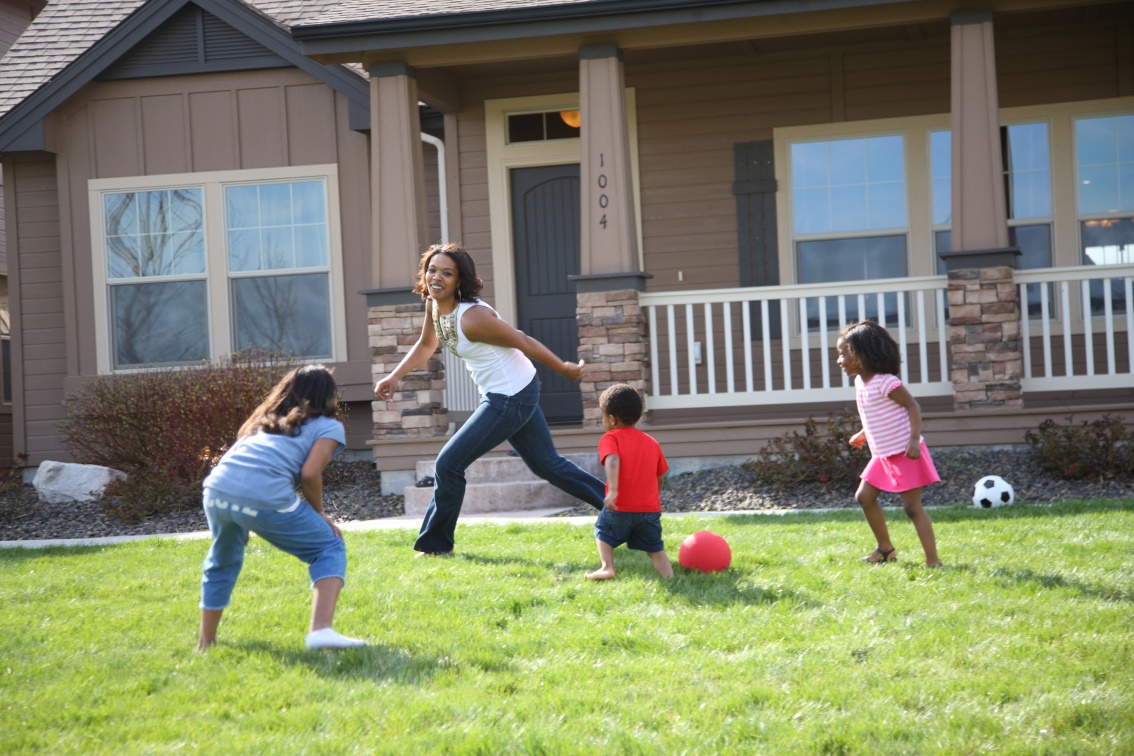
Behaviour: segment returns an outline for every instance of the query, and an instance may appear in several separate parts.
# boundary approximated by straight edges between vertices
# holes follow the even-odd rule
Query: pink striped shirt
[[[886,457],[905,452],[909,443],[911,428],[908,410],[890,398],[890,394],[903,384],[896,375],[879,373],[873,376],[868,382],[864,382],[861,376],[855,376],[856,401],[868,444],[873,457]]]

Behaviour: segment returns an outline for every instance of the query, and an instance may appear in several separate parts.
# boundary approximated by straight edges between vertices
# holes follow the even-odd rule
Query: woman
[[[539,403],[540,387],[533,359],[575,382],[585,375],[586,364],[563,361],[545,346],[500,319],[495,310],[478,298],[483,286],[470,255],[460,244],[433,245],[422,256],[414,291],[429,302],[420,337],[394,371],[377,383],[374,392],[380,400],[392,400],[400,379],[426,362],[441,343],[465,361],[482,395],[478,408],[458,432],[447,442],[436,460],[434,493],[414,547],[422,556],[451,553],[454,543],[454,534],[465,491],[465,471],[470,464],[504,441],[508,441],[533,472],[571,495],[601,510],[604,505],[604,483],[557,453]]]

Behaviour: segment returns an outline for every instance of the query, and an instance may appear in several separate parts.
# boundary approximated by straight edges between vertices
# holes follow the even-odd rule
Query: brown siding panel
[[[140,97],[142,118],[145,170],[146,174],[163,174],[189,172],[188,143],[184,113],[184,98],[180,94]]]
[[[189,122],[193,171],[202,172],[235,169],[238,165],[236,132],[232,93],[228,91],[194,92],[189,94]]]
[[[94,143],[99,146],[95,154],[96,173],[101,177],[136,176],[143,173],[140,157],[140,136],[138,128],[137,101],[133,98],[95,100],[91,107],[91,119]]]
[[[244,169],[278,166],[287,164],[285,152],[284,113],[282,94],[277,87],[242,89],[237,91],[238,125],[240,152],[240,167]]]
[[[66,370],[66,340],[63,329],[62,272],[62,252],[57,205],[51,206],[46,199],[56,195],[55,159],[16,160],[10,164],[14,169],[8,177],[16,223],[14,258],[12,267],[13,281],[20,290],[13,293],[13,399],[19,406],[12,416],[17,423],[13,431],[16,452],[27,452],[33,465],[48,459],[70,459],[59,443],[56,426],[63,397],[63,381]],[[24,222],[23,196],[33,195],[28,215],[46,220]],[[38,282],[25,282],[22,277],[25,272]]]
[[[326,137],[334,133],[336,116],[333,90],[320,83],[284,87],[284,95],[286,100],[288,152],[290,165],[309,165],[334,163],[336,159],[335,141]]]

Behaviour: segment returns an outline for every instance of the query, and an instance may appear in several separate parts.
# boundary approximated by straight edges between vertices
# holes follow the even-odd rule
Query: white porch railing
[[[666,409],[821,402],[854,400],[853,387],[836,363],[835,342],[842,327],[863,317],[884,321],[902,350],[902,379],[914,396],[951,395],[946,339],[941,339],[939,324],[944,322],[947,279],[941,276],[851,282],[643,294],[640,299],[649,323],[652,388],[647,402],[651,409]]]
[[[1134,264],[1016,271],[1014,278],[1019,287],[1021,303],[1027,302],[1030,317],[1021,318],[1021,331],[1024,353],[1024,373],[1021,383],[1024,392],[1110,388],[1129,388],[1134,386],[1131,364],[1134,353]]]

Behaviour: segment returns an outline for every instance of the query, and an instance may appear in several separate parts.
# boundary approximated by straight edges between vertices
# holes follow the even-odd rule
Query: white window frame
[[[517,323],[517,296],[511,211],[510,170],[516,168],[575,163],[581,162],[581,139],[560,139],[510,144],[507,140],[507,119],[509,115],[536,112],[575,110],[580,109],[580,95],[576,93],[485,100],[486,155],[489,201],[492,268],[493,304],[503,320]],[[625,92],[630,148],[632,190],[636,217],[641,218],[636,102],[635,89],[627,88]],[[644,270],[642,223],[637,223],[639,268]]]
[[[1094,220],[1125,219],[1134,217],[1134,209],[1105,212],[1084,213],[1081,209],[1079,202],[1080,169],[1075,136],[1076,122],[1082,120],[1115,117],[1128,117],[1134,115],[1134,103],[1128,109],[1112,109],[1096,112],[1076,112],[1071,115],[1069,127],[1070,137],[1070,159],[1074,176],[1074,188],[1073,199],[1075,211],[1075,231],[1077,239],[1076,249],[1080,265],[1087,265],[1086,252],[1082,237],[1082,222]]]
[[[111,357],[112,329],[108,298],[107,258],[103,206],[104,194],[124,192],[158,191],[179,188],[198,188],[202,190],[204,219],[209,347],[210,360],[214,362],[233,353],[235,348],[230,298],[230,283],[235,277],[229,273],[224,190],[227,185],[322,180],[326,186],[330,288],[330,319],[332,356],[318,359],[327,362],[345,361],[347,353],[341,228],[337,164],[318,165],[99,179],[88,180],[88,196],[91,228],[97,370],[100,375],[138,372],[149,367],[114,369]]]
[[[791,280],[782,283],[798,283],[798,267],[795,250],[797,241],[852,238],[868,236],[904,235],[906,240],[906,276],[935,275],[928,256],[918,254],[917,239],[932,239],[931,218],[928,132],[931,128],[940,129],[939,123],[948,124],[947,115],[943,121],[940,117],[926,117],[833,123],[773,129],[776,175],[779,179],[776,199],[778,228],[782,229],[778,241],[779,268],[782,273],[790,270]],[[906,198],[906,227],[899,228],[799,235],[795,234],[791,156],[791,145],[798,142],[866,138],[882,136],[901,136],[903,140],[903,163]]]

